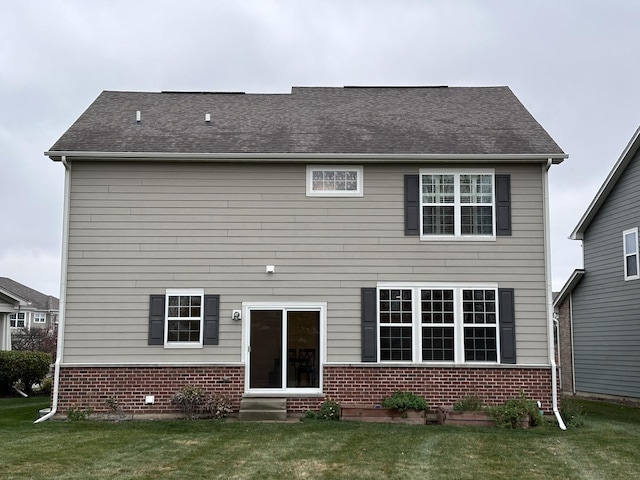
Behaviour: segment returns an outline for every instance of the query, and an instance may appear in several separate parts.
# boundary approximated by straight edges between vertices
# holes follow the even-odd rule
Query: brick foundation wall
[[[569,294],[559,306],[558,310],[559,330],[558,347],[559,345],[559,364],[561,372],[561,387],[564,394],[573,395],[573,371],[572,348],[571,316],[570,301],[571,296]]]
[[[547,368],[520,368],[402,367],[401,366],[324,366],[324,397],[313,396],[309,397],[290,396],[287,400],[287,408],[290,413],[301,413],[307,410],[316,410],[325,397],[346,405],[376,405],[397,390],[411,391],[424,397],[432,409],[451,406],[464,395],[475,393],[482,397],[488,405],[499,404],[523,391],[528,398],[541,401],[544,412],[551,412],[551,371]],[[171,396],[186,384],[203,388],[206,392],[223,394],[231,399],[233,411],[238,412],[244,389],[244,366],[200,366],[196,367],[63,367],[60,372],[58,412],[64,415],[70,407],[90,407],[94,413],[113,413],[106,400],[113,397],[128,415],[181,413],[171,403]],[[145,405],[146,395],[155,395],[154,405]]]
[[[517,396],[521,389],[527,398],[541,401],[543,410],[549,414],[552,410],[551,370],[547,368],[481,368],[441,367],[329,366],[324,368],[324,392],[327,397],[344,405],[360,405],[371,406],[380,404],[381,400],[398,390],[409,391],[424,397],[432,410],[439,406],[450,407],[463,396],[474,393],[480,396],[487,405],[501,404],[509,398]]]
[[[58,401],[58,412],[63,414],[71,407],[83,408],[87,406],[95,413],[111,413],[112,411],[105,401],[110,398],[115,398],[126,414],[164,414],[181,412],[171,404],[171,396],[185,385],[197,386],[212,394],[217,393],[225,395],[231,399],[234,411],[238,411],[244,388],[244,366],[200,366],[197,367],[61,367]],[[146,395],[154,395],[154,405],[145,405]]]

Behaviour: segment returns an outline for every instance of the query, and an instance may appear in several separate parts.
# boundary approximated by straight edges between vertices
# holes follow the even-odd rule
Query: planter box
[[[442,408],[438,408],[438,423],[445,425],[483,426],[490,426],[495,427],[496,425],[495,421],[491,419],[488,413],[483,411],[460,411],[446,410]],[[521,427],[526,429],[530,427],[530,418],[527,416],[522,422]]]
[[[387,409],[379,407],[353,406],[341,406],[341,420],[386,423],[426,424],[426,417],[424,411],[409,410],[401,413],[394,409]]]
[[[478,411],[461,411],[445,410],[441,408],[438,408],[438,423],[445,425],[455,425],[478,426],[496,426],[495,421],[492,420],[486,412]]]

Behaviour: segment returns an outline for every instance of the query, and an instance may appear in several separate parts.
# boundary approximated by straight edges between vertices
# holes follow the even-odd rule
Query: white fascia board
[[[56,162],[64,156],[68,159],[99,160],[148,160],[153,161],[164,160],[168,161],[177,160],[197,162],[204,161],[253,162],[257,160],[267,160],[283,162],[297,162],[301,160],[312,160],[318,162],[328,161],[333,162],[352,162],[356,160],[371,163],[392,161],[417,162],[440,161],[444,160],[466,162],[488,161],[493,163],[498,162],[528,161],[545,163],[551,158],[553,164],[559,164],[569,156],[565,154],[476,154],[472,155],[460,154],[381,154],[359,153],[179,153],[157,152],[103,152],[81,151],[47,151],[43,153]]]

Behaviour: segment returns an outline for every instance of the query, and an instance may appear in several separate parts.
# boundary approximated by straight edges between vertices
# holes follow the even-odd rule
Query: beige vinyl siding
[[[360,362],[360,287],[374,287],[377,282],[497,282],[500,287],[515,287],[518,364],[547,364],[542,185],[541,165],[500,165],[495,172],[511,174],[513,236],[486,242],[432,242],[404,236],[403,175],[416,174],[421,166],[364,164],[364,196],[348,198],[305,197],[306,164],[259,164],[122,162],[118,163],[76,162],[72,163],[67,306],[64,363],[114,363],[241,362],[242,322],[231,321],[231,310],[241,308],[242,302],[327,302],[327,346],[329,362]],[[163,294],[167,288],[204,288],[206,294],[220,294],[220,344],[199,349],[170,349],[147,345],[149,294]],[[266,275],[265,265],[275,265],[276,274]]]

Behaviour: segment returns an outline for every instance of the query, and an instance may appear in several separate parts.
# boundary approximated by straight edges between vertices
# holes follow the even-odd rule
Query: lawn
[[[31,423],[48,401],[35,397],[0,399],[0,478],[5,479],[87,479],[131,478],[138,479],[205,478],[244,479],[477,479],[581,479],[636,478],[640,469],[640,409],[585,401],[579,403],[587,413],[584,426],[563,432],[553,425],[529,430],[502,430],[494,428],[370,424],[345,422],[305,421],[285,424],[203,420],[99,422],[91,421]]]

